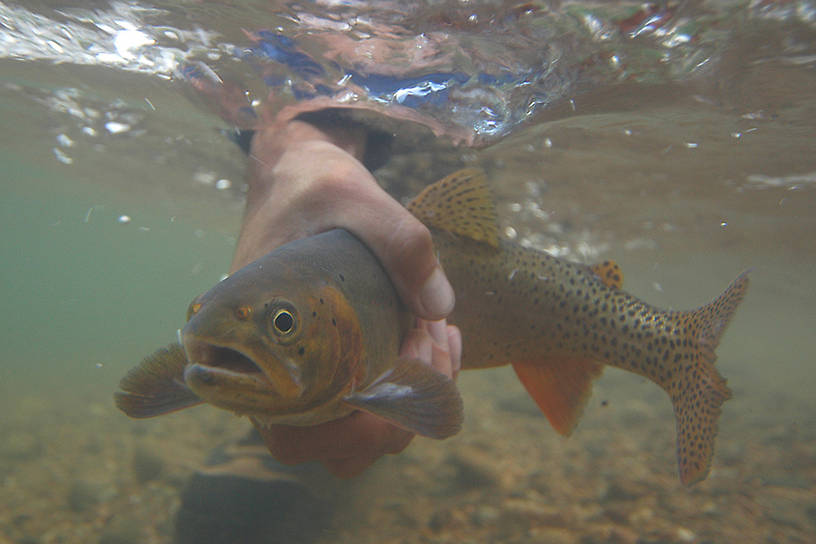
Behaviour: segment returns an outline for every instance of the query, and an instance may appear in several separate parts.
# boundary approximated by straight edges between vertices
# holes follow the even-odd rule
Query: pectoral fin
[[[202,402],[184,383],[183,375],[187,361],[183,348],[176,343],[165,348],[161,348],[146,358],[136,367],[130,370],[121,381],[119,386],[121,390],[114,394],[115,403],[119,409],[131,418],[149,418],[193,406]]]
[[[344,399],[349,405],[389,420],[397,425],[420,435],[438,439],[446,438],[455,434],[460,430],[463,419],[463,404],[457,388],[451,379],[418,360],[400,360],[396,367],[384,373],[365,389],[354,393]]]

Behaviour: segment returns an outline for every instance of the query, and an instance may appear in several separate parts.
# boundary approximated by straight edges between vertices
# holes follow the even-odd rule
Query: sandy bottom
[[[707,480],[687,490],[676,478],[673,421],[668,401],[654,385],[613,370],[600,380],[580,425],[570,439],[560,439],[526,396],[509,368],[468,373],[459,378],[467,408],[463,433],[443,443],[419,438],[402,454],[382,459],[361,478],[348,482],[325,482],[334,519],[316,542],[530,542],[579,543],[602,542],[809,542],[816,529],[816,422],[813,414],[795,400],[768,396],[747,400],[739,394],[726,404],[713,469]],[[243,420],[207,406],[152,421],[129,422],[99,392],[69,397],[25,395],[3,401],[15,403],[11,418],[0,419],[0,478],[0,543],[173,543],[175,515],[180,506],[180,492],[214,445],[244,436],[248,426]]]

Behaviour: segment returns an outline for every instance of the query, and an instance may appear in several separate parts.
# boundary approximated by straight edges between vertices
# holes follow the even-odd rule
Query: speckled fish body
[[[191,304],[191,318],[182,334],[187,360],[177,355],[172,369],[167,355],[160,355],[154,368],[144,362],[116,400],[130,415],[156,415],[202,400],[252,417],[257,424],[269,423],[309,425],[341,417],[354,409],[365,409],[427,436],[447,437],[458,429],[456,406],[449,384],[424,374],[423,365],[400,362],[395,355],[412,319],[398,300],[384,270],[364,244],[346,232],[337,230],[282,246],[221,283]],[[558,432],[568,435],[579,419],[594,380],[606,364],[644,375],[667,391],[674,406],[677,426],[677,453],[681,480],[688,485],[705,477],[709,469],[720,406],[731,394],[714,367],[716,345],[749,283],[744,273],[713,303],[689,312],[662,311],[620,290],[621,278],[613,262],[594,267],[572,263],[498,239],[495,209],[481,173],[464,169],[427,188],[407,208],[431,229],[440,260],[456,292],[457,302],[450,320],[463,330],[463,369],[512,365],[522,383]],[[294,313],[298,326],[296,338],[271,334],[279,311]],[[433,430],[435,418],[443,421],[440,429]]]
[[[714,349],[727,322],[747,288],[747,275],[740,276],[726,292],[710,305],[693,312],[666,311],[653,307],[620,289],[605,285],[589,267],[568,262],[503,242],[500,252],[465,246],[443,234],[435,238],[441,261],[457,293],[457,305],[451,320],[461,328],[464,341],[462,368],[482,368],[511,364],[530,393],[558,431],[568,435],[579,418],[590,391],[591,380],[599,375],[606,364],[642,375],[661,386],[671,397],[677,419],[678,451],[681,478],[687,485],[705,477],[711,458],[720,406],[731,394],[714,367]]]

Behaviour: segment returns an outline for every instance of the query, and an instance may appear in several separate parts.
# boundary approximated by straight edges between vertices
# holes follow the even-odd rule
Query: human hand
[[[381,188],[371,174],[357,158],[362,155],[365,140],[361,134],[343,133],[330,134],[300,121],[293,121],[282,127],[256,132],[251,149],[250,184],[244,221],[232,269],[236,270],[284,243],[338,227],[347,229],[363,241],[380,260],[405,304],[418,317],[434,321],[443,318],[454,308],[454,294],[435,255],[429,230]]]
[[[326,130],[298,121],[256,132],[250,153],[251,161],[247,207],[232,270],[237,269],[284,243],[337,227],[345,228],[362,240],[379,258],[406,305],[418,318],[418,328],[408,333],[401,349],[401,356],[420,359],[448,376],[455,376],[461,361],[461,337],[458,329],[440,320],[452,310],[454,302],[453,292],[436,258],[428,229],[383,190],[359,160],[364,150],[364,133],[353,130]],[[386,453],[399,453],[409,444],[413,434],[371,414],[355,412],[345,418],[310,427],[275,426],[258,429],[274,457],[288,464],[319,460],[334,474],[343,477],[356,475]]]

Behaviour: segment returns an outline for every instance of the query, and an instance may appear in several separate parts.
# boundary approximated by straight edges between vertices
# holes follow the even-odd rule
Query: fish
[[[157,350],[123,378],[115,398],[117,406],[134,419],[164,414],[205,402],[248,417],[259,430],[275,424],[310,426],[344,417],[357,409],[368,411],[423,436],[440,439],[458,433],[463,419],[462,399],[452,379],[420,361],[398,357],[402,338],[412,326],[413,318],[400,301],[380,262],[348,231],[337,229],[285,245],[244,267],[192,301],[188,309],[188,321],[180,333],[181,342]]]
[[[283,245],[235,273],[192,302],[181,343],[158,351],[124,377],[115,401],[121,410],[132,417],[150,417],[205,402],[249,416],[258,429],[270,424],[311,425],[364,409],[418,434],[441,439],[457,433],[462,425],[462,402],[453,382],[420,362],[400,360],[396,354],[414,319],[399,299],[384,269],[364,243],[341,228]],[[622,269],[611,259],[592,266],[573,262],[500,238],[495,205],[483,171],[464,168],[429,186],[407,205],[408,210],[429,228],[441,264],[456,293],[456,304],[448,320],[460,328],[463,340],[462,369],[467,370],[511,365],[520,381],[558,434],[571,435],[591,394],[592,383],[608,365],[643,376],[663,388],[674,408],[678,471],[681,482],[689,486],[706,478],[710,470],[721,407],[732,393],[715,366],[715,349],[749,286],[749,271],[742,272],[714,301],[696,309],[685,311],[659,309],[624,291]]]

